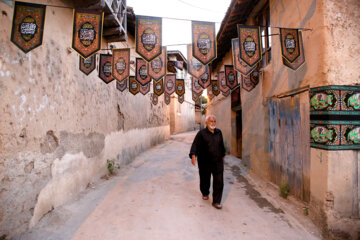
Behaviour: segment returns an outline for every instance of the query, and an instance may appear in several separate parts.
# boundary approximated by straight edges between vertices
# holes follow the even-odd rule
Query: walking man
[[[224,162],[225,151],[222,134],[220,130],[216,128],[216,117],[213,115],[208,115],[205,121],[206,127],[198,132],[192,144],[189,156],[194,167],[198,161],[199,174],[200,178],[200,190],[202,194],[204,200],[208,200],[209,198],[210,183],[211,175],[213,176],[213,202],[212,204],[215,208],[220,209],[222,208],[221,202],[224,184],[223,180]]]

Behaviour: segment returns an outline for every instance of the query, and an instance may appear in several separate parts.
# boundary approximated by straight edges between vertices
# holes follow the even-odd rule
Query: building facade
[[[314,128],[314,107],[310,99],[321,89],[333,89],[344,92],[352,90],[355,100],[360,84],[360,70],[355,66],[360,54],[358,41],[360,37],[359,22],[360,4],[357,0],[345,1],[332,1],[310,0],[298,2],[273,0],[263,1],[233,0],[230,5],[217,36],[218,57],[212,64],[212,75],[216,77],[219,71],[224,71],[224,65],[233,65],[233,58],[230,40],[238,37],[237,24],[261,26],[262,44],[262,61],[258,64],[259,76],[259,83],[249,90],[240,83],[241,107],[232,105],[233,98],[220,95],[211,100],[207,111],[218,116],[217,124],[224,134],[225,144],[233,155],[241,156],[243,162],[250,167],[252,172],[278,185],[289,184],[292,194],[309,207],[309,215],[324,232],[336,238],[355,239],[359,238],[360,196],[360,151],[356,150],[357,140],[353,142],[352,150],[343,150],[338,146],[331,150],[319,148],[310,133]],[[306,62],[295,71],[283,64],[279,34],[279,27],[288,28],[299,28],[303,41],[303,51]],[[357,109],[353,108],[352,115]],[[317,121],[318,124],[325,121]]]

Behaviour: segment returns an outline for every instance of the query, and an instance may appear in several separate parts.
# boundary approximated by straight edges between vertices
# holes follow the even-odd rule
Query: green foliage
[[[290,192],[290,185],[286,182],[282,182],[280,186],[280,196],[284,198],[287,198]]]
[[[110,173],[110,174],[114,174],[114,170],[116,169],[120,169],[120,165],[119,164],[115,164],[115,159],[107,159],[107,167]]]

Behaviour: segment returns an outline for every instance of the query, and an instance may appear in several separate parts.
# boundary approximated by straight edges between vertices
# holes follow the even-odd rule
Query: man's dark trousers
[[[223,181],[223,171],[219,172],[217,171],[213,171],[205,169],[199,168],[200,184],[200,189],[203,196],[208,196],[209,194],[210,185],[211,175],[213,176],[213,203],[215,203],[220,204],[221,202],[224,184]]]

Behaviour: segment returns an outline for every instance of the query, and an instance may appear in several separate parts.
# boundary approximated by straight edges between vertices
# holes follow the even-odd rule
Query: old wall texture
[[[46,213],[70,199],[79,192],[87,187],[88,183],[96,180],[107,173],[106,159],[114,159],[121,165],[128,163],[138,153],[168,138],[170,134],[168,109],[161,97],[157,106],[152,106],[149,94],[132,96],[128,91],[121,92],[116,89],[114,81],[106,85],[97,75],[97,69],[87,76],[78,70],[79,55],[70,49],[71,43],[73,11],[70,9],[47,7],[43,44],[29,53],[25,54],[9,41],[10,37],[13,9],[0,1],[0,117],[0,233],[12,236],[22,232],[35,224]],[[134,40],[130,35],[128,43],[117,43],[115,47],[134,47]],[[37,1],[41,3],[50,3],[56,5],[63,5],[63,1]],[[131,49],[131,58],[135,61],[134,49]],[[109,47],[103,38],[103,48]],[[130,75],[134,75],[134,65]]]

